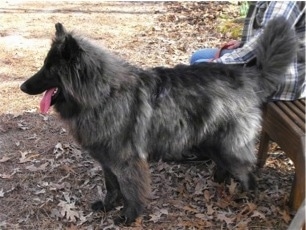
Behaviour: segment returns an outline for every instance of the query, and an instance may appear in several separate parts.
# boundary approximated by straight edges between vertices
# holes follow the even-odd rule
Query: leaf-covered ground
[[[234,37],[230,28],[223,33],[218,29],[223,22],[239,18],[239,5],[222,2],[166,2],[131,2],[69,1],[15,1],[1,1],[0,34],[0,100],[2,105],[0,109],[0,229],[120,229],[113,225],[112,218],[118,214],[120,208],[109,213],[93,213],[90,208],[90,203],[105,196],[102,170],[73,140],[65,126],[53,112],[46,116],[39,115],[38,108],[40,96],[27,96],[20,92],[19,85],[39,68],[48,49],[54,32],[54,23],[60,21],[69,29],[73,29],[90,37],[132,63],[144,67],[160,65],[171,66],[180,63],[188,64],[188,60],[192,52],[198,48],[217,46]],[[292,217],[287,206],[294,170],[292,163],[274,143],[270,149],[268,161],[263,169],[256,174],[259,186],[257,195],[241,193],[239,184],[233,180],[226,184],[213,183],[214,164],[210,162],[190,162],[186,163],[158,162],[150,164],[152,179],[152,191],[151,198],[144,215],[129,229],[286,229]]]

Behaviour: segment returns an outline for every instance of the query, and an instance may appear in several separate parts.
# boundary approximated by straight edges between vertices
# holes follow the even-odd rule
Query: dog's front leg
[[[137,156],[133,156],[132,158],[122,162],[116,165],[113,171],[117,177],[120,188],[124,201],[124,206],[121,213],[121,216],[115,219],[115,224],[124,224],[128,225],[135,221],[138,216],[141,215],[144,208],[149,195],[150,189],[150,183],[149,168],[146,160],[141,159]]]
[[[117,178],[108,167],[102,165],[103,169],[105,178],[105,183],[107,191],[106,198],[105,196],[104,204],[102,201],[98,201],[92,204],[92,209],[95,211],[102,211],[106,212],[111,210],[117,206],[120,202],[122,200],[122,196]]]

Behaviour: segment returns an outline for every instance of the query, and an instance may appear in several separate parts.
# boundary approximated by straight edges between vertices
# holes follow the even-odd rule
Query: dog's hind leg
[[[229,174],[231,175],[240,181],[244,190],[250,190],[248,189],[255,190],[256,188],[256,181],[251,171],[252,170],[253,162],[239,157],[244,155],[242,154],[250,154],[250,146],[241,147],[237,149],[226,146],[218,145],[214,146],[210,152],[210,156],[212,160],[216,163],[217,167],[214,177],[217,182],[220,182],[226,179]]]
[[[104,202],[100,201],[96,201],[96,202],[92,204],[92,209],[95,211],[104,211],[106,212],[111,210],[117,206],[122,199],[122,196],[117,178],[111,171],[108,167],[102,166],[103,168],[105,179],[105,186],[106,184],[107,193]]]
[[[227,171],[233,176],[240,181],[244,190],[248,190],[250,189],[255,190],[256,186],[256,181],[252,173],[252,168],[256,161],[255,152],[255,144],[254,140],[260,123],[260,110],[256,107],[251,107],[243,113],[237,113],[238,116],[233,119],[229,120],[226,124],[222,125],[209,142],[213,145],[214,153],[210,153],[210,155],[217,165]]]

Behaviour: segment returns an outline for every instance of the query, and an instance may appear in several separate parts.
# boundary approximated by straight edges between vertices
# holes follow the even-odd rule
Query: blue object
[[[215,56],[219,50],[220,49],[214,48],[203,48],[205,49],[200,49],[194,52],[191,57],[190,59],[190,63],[191,65],[196,63],[205,62],[210,62],[211,60],[211,59],[215,58]],[[234,50],[232,49],[223,49],[221,52],[220,56],[224,55],[226,53],[230,53]]]

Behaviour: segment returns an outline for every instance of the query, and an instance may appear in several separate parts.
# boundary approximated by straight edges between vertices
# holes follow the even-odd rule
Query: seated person
[[[202,62],[215,62],[227,64],[240,64],[244,65],[249,64],[254,60],[255,56],[253,51],[256,47],[258,37],[262,33],[265,26],[272,18],[283,16],[291,23],[293,28],[295,29],[299,44],[297,56],[292,64],[288,68],[287,72],[285,72],[286,81],[274,95],[272,95],[271,100],[293,100],[306,97],[305,87],[305,1],[274,1],[269,2],[259,1],[257,2],[250,2],[249,9],[245,20],[242,39],[241,42],[237,41],[229,41],[221,50],[214,48],[210,48],[197,50],[190,58],[190,64],[194,64]]]

